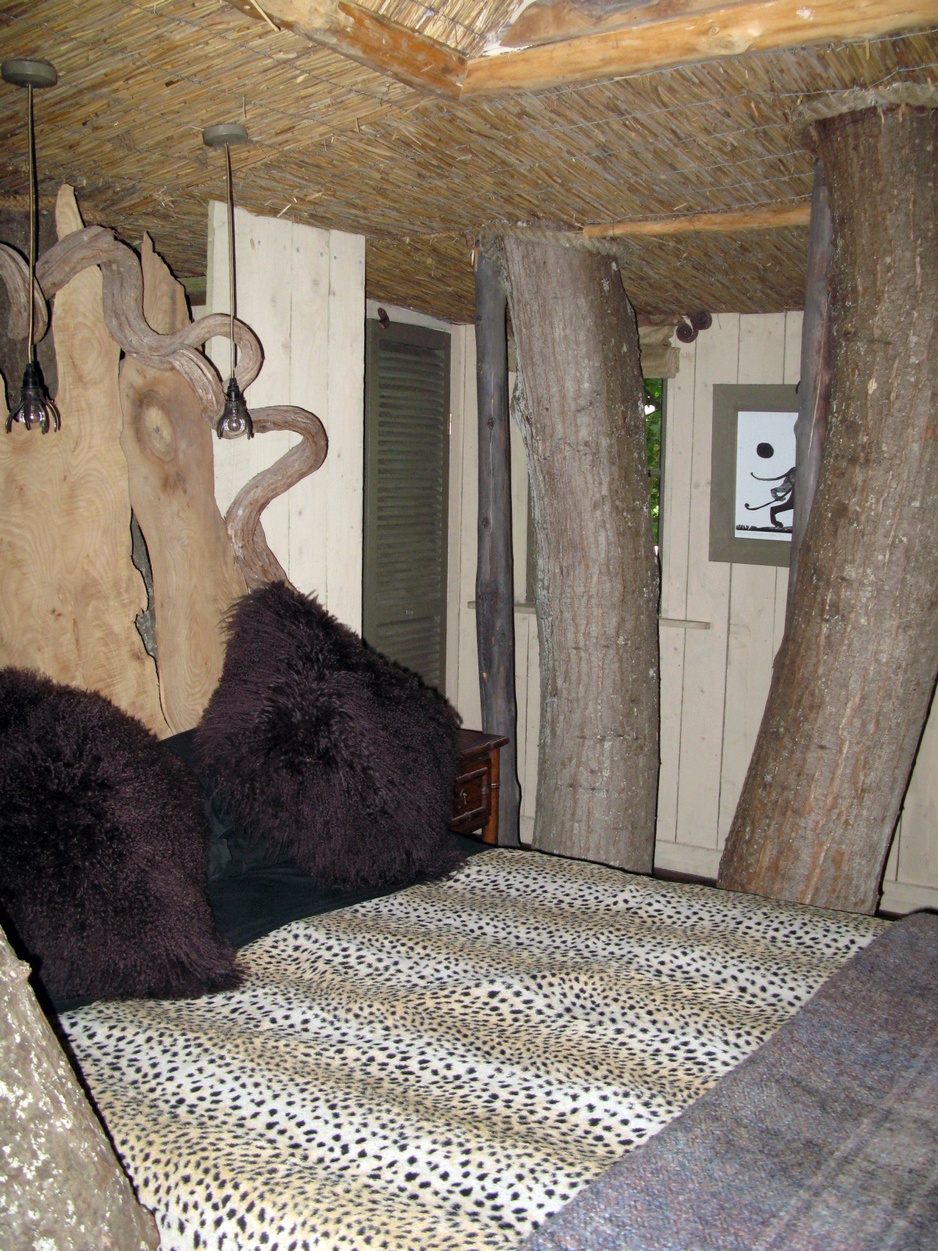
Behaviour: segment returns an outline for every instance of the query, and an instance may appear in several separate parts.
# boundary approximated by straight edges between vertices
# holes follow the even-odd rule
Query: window
[[[660,494],[662,471],[662,445],[664,398],[664,380],[660,378],[646,378],[644,384],[646,435],[646,456],[650,485],[652,526],[655,546],[660,547]]]

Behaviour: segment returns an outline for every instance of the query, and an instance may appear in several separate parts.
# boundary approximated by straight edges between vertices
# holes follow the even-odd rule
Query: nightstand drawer
[[[490,814],[491,804],[491,774],[490,765],[487,761],[469,771],[462,773],[456,780],[454,788],[454,810],[451,828],[459,832],[474,829],[484,824]]]
[[[461,768],[454,787],[454,809],[450,828],[457,833],[466,833],[481,829],[483,842],[495,845],[498,839],[499,748],[508,741],[505,737],[472,730],[459,730],[458,743],[461,755]]]

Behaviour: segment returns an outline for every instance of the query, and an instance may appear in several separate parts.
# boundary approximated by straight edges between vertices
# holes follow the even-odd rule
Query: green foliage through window
[[[661,482],[661,446],[664,379],[644,379],[646,430],[646,456],[650,483],[652,524],[655,544],[659,543],[660,486]]]

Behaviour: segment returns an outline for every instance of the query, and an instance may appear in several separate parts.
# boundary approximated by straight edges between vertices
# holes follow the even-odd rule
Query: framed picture
[[[794,502],[795,435],[794,426],[798,413],[798,401],[794,385],[715,385],[713,395],[712,462],[709,554],[712,561],[788,566],[789,562]]]

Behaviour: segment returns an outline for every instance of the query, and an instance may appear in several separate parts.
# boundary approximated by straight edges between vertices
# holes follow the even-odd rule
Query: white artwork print
[[[734,527],[737,536],[790,542],[793,521],[795,449],[794,425],[797,417],[797,412],[755,411],[739,411],[737,421],[735,516]]]

